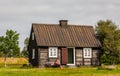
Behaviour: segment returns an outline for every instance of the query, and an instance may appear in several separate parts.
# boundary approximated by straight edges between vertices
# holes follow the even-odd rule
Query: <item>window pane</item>
[[[88,56],[90,56],[90,49],[88,49]]]
[[[32,32],[32,40],[34,40],[34,32]]]
[[[87,48],[85,51],[85,56],[87,56]]]
[[[35,49],[32,49],[32,59],[36,58],[35,57]]]
[[[56,56],[56,49],[54,49],[54,56]]]
[[[52,56],[52,49],[50,49],[50,56]]]

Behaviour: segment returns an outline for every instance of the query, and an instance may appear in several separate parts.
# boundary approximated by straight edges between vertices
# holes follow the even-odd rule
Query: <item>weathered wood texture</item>
[[[91,66],[92,65],[91,62],[91,58],[84,58],[84,65],[87,66]]]
[[[46,47],[41,48],[43,47],[40,48],[39,46],[38,54],[39,52],[39,57],[38,55],[39,61],[39,67],[44,67],[45,63],[48,62],[48,48]]]
[[[82,49],[76,49],[76,65],[83,65],[83,53]]]
[[[40,47],[38,51],[40,52],[38,52],[39,54],[39,67],[44,67],[46,63],[51,62],[55,62],[56,58],[49,58],[49,53],[48,49],[49,51],[48,47]],[[60,59],[60,49],[58,49],[58,55],[57,53],[58,56],[56,57]]]
[[[92,58],[83,58],[83,49],[76,49],[76,65],[85,65],[89,66],[92,65],[97,66],[95,65],[100,65],[99,59],[100,55],[98,54],[100,54],[100,50],[98,49],[93,49],[92,52]]]
[[[79,66],[77,65],[81,66],[86,65],[84,66],[88,65],[86,66],[95,65],[99,65],[99,50],[95,49],[92,50],[92,58],[83,58],[83,49],[81,48],[77,49],[79,48],[75,49],[75,59],[76,57],[75,62],[76,66]],[[38,53],[37,51],[38,55],[38,58],[37,57],[37,56],[36,54],[36,59],[32,59],[31,61],[33,66],[34,65],[38,65],[40,67],[44,67],[46,63],[51,62],[55,62],[56,58],[49,58],[49,54],[48,47],[38,47]],[[64,59],[65,55],[66,57],[67,55],[66,56],[64,52],[66,51],[64,49],[63,52],[64,50],[63,55],[64,55],[62,58],[62,48],[59,48],[58,51],[58,56],[56,57],[60,60],[61,66],[63,64],[67,64],[67,62],[65,63],[62,62],[67,59]],[[38,62],[37,61],[37,60],[38,59]],[[30,53],[31,55],[31,52]]]
[[[98,49],[93,49],[92,61],[92,65],[100,65],[100,59],[99,61],[100,57],[100,50]]]

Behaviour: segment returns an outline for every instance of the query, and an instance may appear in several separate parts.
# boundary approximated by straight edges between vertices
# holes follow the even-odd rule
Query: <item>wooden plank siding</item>
[[[80,66],[85,65],[89,65],[87,66],[94,65],[95,66],[96,65],[100,65],[99,58],[100,60],[99,56],[100,58],[100,52],[99,48],[92,48],[92,58],[83,58],[83,48],[78,48],[74,49],[76,50],[76,65],[79,65],[77,66],[82,65]]]
[[[83,58],[83,48],[76,48],[75,50],[76,54],[75,52],[75,59],[76,57],[75,62],[76,66],[80,66],[87,65],[87,66],[94,65],[99,65],[100,64],[99,59],[99,50],[98,49],[94,49],[93,47],[92,54],[92,58]],[[49,58],[48,51],[48,47],[39,47],[38,51],[40,52],[38,52],[39,56],[39,66],[41,67],[45,67],[43,66],[47,63],[45,62],[53,62],[57,59],[55,58]],[[59,46],[58,53],[58,57],[56,57],[60,60],[60,64],[62,65],[66,65],[69,63],[65,60],[68,60],[67,56],[68,58],[67,52],[67,48],[61,48],[63,47],[60,48]]]
[[[78,66],[82,66],[83,64],[83,50],[81,49],[76,49],[76,65]]]
[[[38,56],[39,61],[38,64],[39,62],[39,67],[44,67],[47,61],[48,62],[53,62],[54,63],[56,59],[57,58],[49,58],[49,50],[48,52],[49,48],[48,50],[49,47],[38,47],[38,51],[39,57]],[[59,48],[58,51],[58,55],[57,57],[60,61],[61,59],[61,54],[60,56],[61,52]]]
[[[100,61],[99,63],[100,59],[100,49],[93,49],[92,60],[92,65],[100,65]]]

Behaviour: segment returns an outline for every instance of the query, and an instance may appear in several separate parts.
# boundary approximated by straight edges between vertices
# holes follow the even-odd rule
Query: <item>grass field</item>
[[[28,62],[27,60],[29,59],[23,58],[7,58],[7,67],[5,68],[4,69],[3,58],[0,58],[0,76],[120,76],[120,66],[117,67],[119,68],[112,70],[104,70],[106,69],[102,70],[99,70],[98,67],[86,67],[70,68],[62,68],[64,69],[56,68],[39,68],[23,67],[22,65],[27,63]]]
[[[98,70],[98,68],[96,67],[86,67],[72,68],[62,68],[64,69],[56,68],[29,68],[16,65],[18,66],[13,65],[15,66],[8,66],[7,68],[1,67],[0,70],[0,76],[120,76],[120,69],[112,70]]]

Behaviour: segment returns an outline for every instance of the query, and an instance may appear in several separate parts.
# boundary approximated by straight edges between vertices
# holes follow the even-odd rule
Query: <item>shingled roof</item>
[[[32,26],[35,36],[36,40],[38,46],[59,46],[74,47],[100,47],[101,45],[98,39],[96,38],[93,27],[91,26],[74,25],[69,25],[65,22],[63,20],[63,24],[60,20],[60,24],[39,24],[33,23]]]

